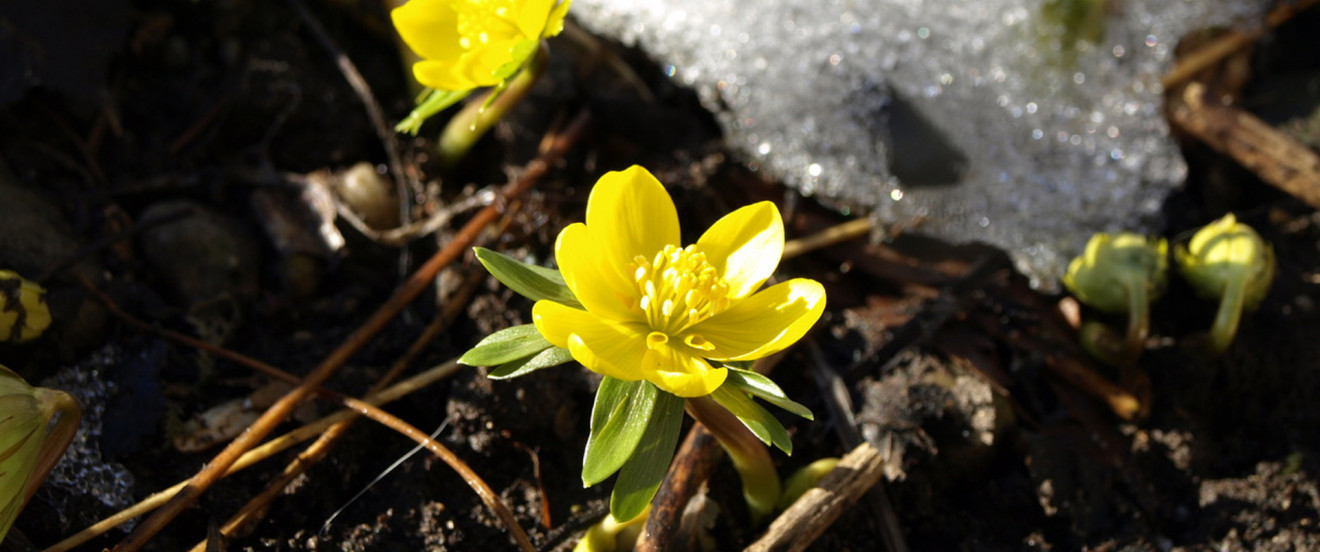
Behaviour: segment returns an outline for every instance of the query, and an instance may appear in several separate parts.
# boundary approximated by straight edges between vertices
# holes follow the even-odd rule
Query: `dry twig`
[[[1301,200],[1316,209],[1320,209],[1320,156],[1308,147],[1279,132],[1252,114],[1240,109],[1206,100],[1205,87],[1199,83],[1189,83],[1180,96],[1171,99],[1169,115],[1172,122],[1208,145],[1213,149],[1232,158],[1268,183]]]
[[[1238,51],[1257,39],[1267,30],[1278,26],[1315,4],[1316,0],[1281,1],[1266,17],[1265,24],[1248,32],[1230,31],[1220,36],[1213,42],[1180,59],[1175,67],[1161,79],[1164,90],[1169,90],[1189,80],[1196,74]]]
[[[745,550],[749,552],[799,552],[806,549],[818,537],[849,507],[855,503],[868,490],[883,478],[885,459],[879,451],[865,441],[844,457],[834,469],[813,488],[808,491],[771,524],[765,535]]]

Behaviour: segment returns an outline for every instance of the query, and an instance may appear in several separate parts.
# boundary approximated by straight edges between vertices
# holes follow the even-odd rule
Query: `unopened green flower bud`
[[[1178,246],[1176,254],[1181,274],[1202,297],[1220,300],[1220,308],[1211,331],[1211,345],[1218,352],[1225,350],[1235,335],[1243,309],[1254,310],[1267,294],[1274,276],[1275,262],[1272,249],[1250,226],[1237,222],[1235,216],[1231,213],[1197,231],[1187,246]]]
[[[1065,285],[1080,301],[1097,309],[1108,312],[1127,312],[1129,316],[1128,331],[1122,345],[1103,357],[1112,363],[1121,364],[1135,360],[1143,348],[1149,325],[1149,302],[1163,293],[1167,280],[1167,241],[1132,233],[1120,233],[1112,236],[1105,233],[1098,233],[1089,240],[1083,255],[1073,259],[1064,278]],[[1083,344],[1092,350],[1112,350],[1114,346],[1098,344]]]
[[[1089,241],[1083,255],[1073,259],[1064,278],[1065,286],[1084,303],[1103,311],[1116,313],[1129,312],[1131,307],[1131,290],[1138,286],[1145,291],[1148,299],[1155,299],[1163,290],[1167,280],[1167,242],[1163,239],[1151,239],[1142,235],[1131,233],[1107,234],[1098,232]]]
[[[45,301],[45,290],[39,285],[24,279],[16,273],[8,270],[0,270],[0,341],[19,342],[29,341],[41,335],[51,324],[51,316]]]

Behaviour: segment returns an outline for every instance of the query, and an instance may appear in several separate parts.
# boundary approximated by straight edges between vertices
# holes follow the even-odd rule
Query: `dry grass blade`
[[[114,528],[149,512],[158,507],[186,486],[188,482],[184,481],[159,492],[43,550],[42,552],[66,552]],[[245,453],[228,470],[225,475],[234,473],[320,434],[333,425],[356,415],[352,410],[343,410],[275,438]],[[367,401],[377,406],[388,403],[447,378],[460,369],[456,359],[452,359],[393,386],[376,395],[368,397]]]
[[[199,496],[224,474],[243,452],[254,446],[286,418],[316,387],[320,386],[378,333],[410,302],[429,287],[438,272],[460,257],[477,239],[487,226],[499,216],[498,206],[518,196],[546,174],[551,163],[561,157],[581,133],[590,116],[583,111],[570,124],[547,154],[529,164],[522,176],[503,191],[503,200],[484,208],[465,225],[448,245],[430,258],[357,330],[322,362],[296,387],[270,407],[248,429],[204,466],[178,494],[144,521],[123,541],[114,548],[115,552],[132,552],[138,550],[175,517],[197,500]],[[506,525],[523,550],[534,550],[524,531],[518,526],[511,513],[501,505],[493,507]]]
[[[833,226],[815,234],[786,242],[782,256],[785,260],[818,249],[830,246],[848,240],[864,236],[871,232],[873,226],[870,219],[857,219]]]
[[[269,508],[271,502],[285,491],[287,485],[325,457],[333,448],[338,439],[348,431],[357,420],[357,416],[352,416],[331,426],[287,465],[277,478],[269,483],[264,490],[249,500],[247,504],[217,530],[222,537],[231,537],[247,528],[251,528]],[[440,314],[414,341],[407,351],[373,387],[368,394],[369,398],[381,391],[403,372],[411,361],[449,326],[469,301],[478,286],[486,277],[482,272],[474,272],[454,299],[449,300]],[[193,547],[192,552],[203,552],[211,538],[207,538]]]

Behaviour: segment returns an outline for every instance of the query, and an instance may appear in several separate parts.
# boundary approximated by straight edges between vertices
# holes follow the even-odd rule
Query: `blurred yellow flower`
[[[16,273],[8,270],[0,270],[0,341],[21,342],[28,341],[41,335],[50,325],[52,320],[45,298],[45,290],[39,285],[24,279]]]
[[[778,352],[800,339],[820,317],[825,305],[824,287],[811,279],[794,279],[757,291],[776,269],[785,246],[783,223],[777,208],[768,201],[743,207],[718,220],[692,245],[681,247],[679,222],[673,202],[661,184],[645,169],[635,166],[624,171],[605,174],[589,195],[585,224],[575,223],[562,230],[555,245],[556,259],[564,279],[585,310],[546,300],[537,301],[532,312],[535,326],[548,342],[570,350],[572,357],[594,372],[626,381],[647,380],[663,390],[684,398],[712,394],[724,381],[728,373],[720,362],[752,360]]]
[[[1235,286],[1243,287],[1243,306],[1253,310],[1266,296],[1274,277],[1275,263],[1272,249],[1254,229],[1240,222],[1230,213],[1197,231],[1187,246],[1179,246],[1175,252],[1182,274],[1202,296],[1218,299],[1226,294],[1228,289]]]
[[[540,39],[556,35],[563,29],[563,20],[570,2],[551,0],[411,0],[391,13],[394,25],[407,45],[423,59],[412,67],[418,83],[438,90],[459,91],[499,84],[514,75],[536,50]]]
[[[58,461],[76,433],[80,418],[80,411],[76,402],[64,391],[32,387],[18,375],[4,366],[0,366],[0,540],[2,540],[22,508]]]
[[[1105,312],[1126,312],[1134,309],[1133,301],[1147,302],[1156,298],[1162,293],[1167,281],[1167,240],[1149,238],[1139,234],[1123,232],[1118,234],[1096,233],[1087,243],[1084,254],[1073,259],[1063,279],[1065,286],[1083,302]]]

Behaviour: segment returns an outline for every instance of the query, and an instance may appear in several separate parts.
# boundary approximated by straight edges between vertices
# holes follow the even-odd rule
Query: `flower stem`
[[[1215,320],[1210,332],[1211,347],[1215,353],[1221,353],[1228,349],[1234,338],[1239,325],[1242,311],[1244,307],[1248,282],[1246,277],[1228,278]]]
[[[546,68],[549,55],[545,44],[541,43],[524,68],[503,85],[490,90],[468,102],[448,123],[440,135],[437,147],[440,162],[446,169],[454,167],[492,126],[509,112],[529,92]]]
[[[1128,279],[1127,290],[1129,301],[1129,318],[1127,334],[1124,344],[1122,355],[1126,363],[1132,363],[1139,357],[1144,347],[1149,331],[1149,300],[1147,290],[1147,280],[1143,277],[1136,277]]]
[[[743,484],[743,492],[753,523],[757,523],[772,511],[781,493],[781,483],[765,445],[729,411],[708,396],[686,399],[686,411],[695,419],[705,426],[729,455]]]

